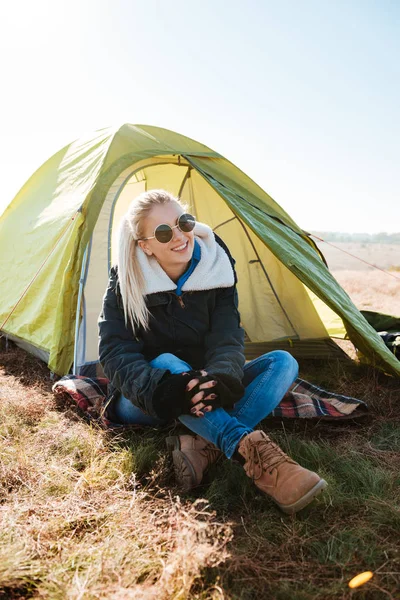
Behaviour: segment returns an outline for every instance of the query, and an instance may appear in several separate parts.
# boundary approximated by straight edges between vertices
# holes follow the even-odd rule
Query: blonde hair
[[[143,237],[143,222],[155,205],[161,205],[176,201],[185,211],[186,208],[177,197],[166,191],[157,189],[142,193],[132,201],[127,212],[123,217],[120,225],[118,239],[118,257],[117,261],[119,282],[123,305],[126,326],[129,320],[134,331],[141,326],[148,330],[149,320],[149,312],[145,302],[144,289],[144,277],[137,259],[137,241]]]

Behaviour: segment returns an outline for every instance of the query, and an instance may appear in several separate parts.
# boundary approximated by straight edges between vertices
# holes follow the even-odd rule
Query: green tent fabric
[[[400,317],[397,317],[390,315],[373,311],[363,310],[362,309],[361,313],[372,327],[378,332],[396,332],[400,331]]]
[[[283,209],[264,191],[229,161],[207,147],[182,135],[156,127],[126,124],[120,127],[104,129],[72,143],[50,158],[26,183],[0,218],[0,281],[1,285],[0,330],[49,362],[49,369],[62,376],[72,367],[95,364],[97,360],[97,320],[110,266],[115,256],[115,240],[119,221],[133,197],[146,189],[163,188],[180,195],[200,221],[208,223],[228,244],[237,262],[241,314],[250,350],[284,344],[297,346],[325,342],[332,336],[343,337],[346,333],[360,351],[375,365],[394,375],[400,376],[400,365],[328,270],[314,244]]]

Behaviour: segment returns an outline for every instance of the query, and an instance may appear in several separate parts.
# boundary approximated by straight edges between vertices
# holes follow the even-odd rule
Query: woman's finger
[[[210,405],[200,405],[203,407],[199,410],[195,410],[197,411],[191,414],[194,414],[195,416],[199,416],[199,413],[203,415],[208,412],[211,412],[213,409],[214,408]],[[194,408],[197,409],[197,406]],[[192,411],[194,410],[193,408]]]
[[[199,384],[199,379],[196,378],[189,381],[186,387],[186,391],[191,391],[193,388]],[[201,389],[206,389],[214,386],[218,383],[215,381],[209,381],[211,382],[206,382],[201,384],[199,387]],[[201,370],[203,371],[200,372],[205,376],[207,375],[206,371]]]
[[[215,386],[218,383],[214,380],[210,381],[200,384],[199,389],[207,389]]]
[[[209,404],[204,404],[204,402],[199,402],[197,405],[192,408],[190,412],[195,416],[199,416],[198,412],[206,413],[204,412],[209,412],[213,410],[213,406]],[[214,394],[212,394],[203,399],[206,400],[212,401],[218,397]]]
[[[193,413],[191,414],[196,413],[202,411],[205,406],[203,403],[200,403],[193,407],[190,412]]]
[[[199,381],[198,379],[193,379],[189,381],[186,387],[186,391],[191,391],[197,384],[198,386]]]
[[[196,414],[195,412],[195,416],[199,417],[200,416],[204,416],[204,414],[212,411],[213,409],[213,407],[209,405],[205,405],[199,412],[198,410]]]
[[[208,394],[207,396],[203,395],[206,393],[202,392],[200,392],[194,396],[191,400],[191,403],[197,406],[204,406],[204,402],[205,400],[212,401],[216,399],[218,395],[214,394]],[[202,403],[200,402],[203,401]]]
[[[192,404],[196,404],[204,398],[205,392],[204,391],[200,391],[191,398],[191,402]]]

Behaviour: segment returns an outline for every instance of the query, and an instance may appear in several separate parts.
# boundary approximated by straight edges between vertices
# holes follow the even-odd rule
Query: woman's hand
[[[193,406],[189,412],[194,416],[199,417],[203,417],[205,413],[213,410],[213,407],[208,403],[206,404],[201,401],[211,401],[216,399],[217,395],[214,393],[209,394],[207,390],[214,387],[217,383],[216,381],[212,380],[200,384],[199,389],[200,391],[195,394],[191,399],[191,403]],[[195,387],[199,384],[199,379],[195,378],[190,380],[186,387],[186,391],[189,392]],[[207,376],[208,374],[205,370],[200,370],[202,376]]]

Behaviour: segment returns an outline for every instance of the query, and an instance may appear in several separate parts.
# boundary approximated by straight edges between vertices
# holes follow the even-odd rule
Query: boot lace
[[[203,457],[207,459],[209,465],[212,464],[217,461],[217,459],[221,456],[221,452],[214,444],[210,443],[200,450],[199,451],[199,452]]]
[[[282,449],[269,439],[262,439],[253,444],[252,443],[253,459],[254,463],[260,465],[263,471],[268,471],[271,475],[273,469],[286,462],[297,464],[285,454]]]

